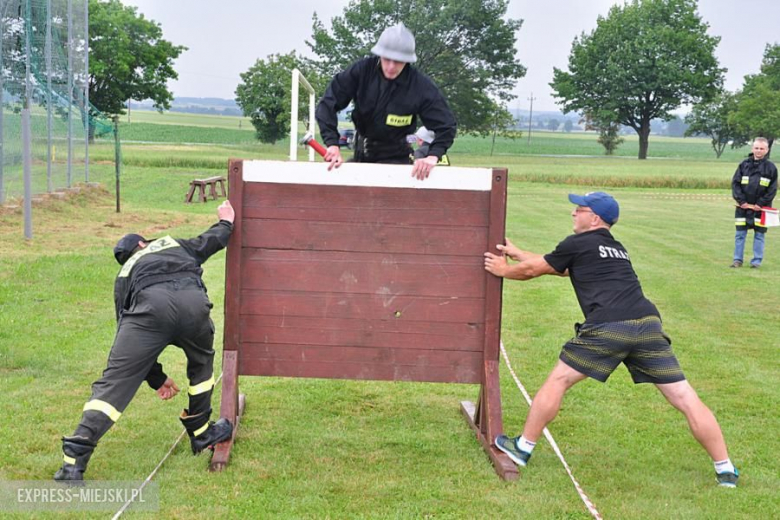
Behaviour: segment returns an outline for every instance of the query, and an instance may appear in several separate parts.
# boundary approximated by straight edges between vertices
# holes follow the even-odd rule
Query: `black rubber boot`
[[[231,438],[233,430],[231,423],[226,418],[221,418],[215,423],[213,422],[203,421],[204,416],[209,417],[212,410],[192,416],[186,414],[190,413],[185,409],[180,418],[189,436],[193,454],[197,455],[207,448],[213,449],[216,444],[223,442]],[[208,424],[207,428],[203,432],[196,436],[193,434],[204,426]]]
[[[85,437],[77,436],[71,437],[63,437],[63,450],[65,461],[62,466],[54,475],[54,480],[59,481],[83,481],[83,474],[86,470],[88,462],[97,444]]]

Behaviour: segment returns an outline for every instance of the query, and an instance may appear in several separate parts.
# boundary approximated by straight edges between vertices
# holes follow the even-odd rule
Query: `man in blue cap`
[[[564,395],[569,388],[588,377],[604,382],[621,362],[626,365],[635,383],[654,383],[670,404],[685,415],[693,435],[713,459],[718,485],[736,488],[739,473],[730,460],[720,427],[712,412],[700,399],[686,379],[670,346],[671,341],[662,328],[660,315],[655,305],[645,297],[624,245],[613,238],[610,229],[619,219],[619,205],[613,197],[603,191],[583,195],[569,195],[569,200],[577,206],[572,212],[574,234],[561,241],[553,252],[543,255],[521,250],[508,240],[497,248],[502,254],[485,253],[484,268],[495,276],[526,281],[544,275],[569,276],[585,318],[585,323],[575,325],[576,335],[563,346],[558,362],[534,398],[521,436],[513,438],[500,434],[494,444],[520,466],[526,466],[535,445],[547,424],[555,418],[561,406]],[[517,262],[509,265],[507,257]]]

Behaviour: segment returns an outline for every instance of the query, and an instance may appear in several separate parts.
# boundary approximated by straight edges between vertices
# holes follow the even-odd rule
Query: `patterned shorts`
[[[621,362],[626,365],[635,383],[646,383],[663,384],[683,381],[685,377],[675,356],[671,349],[671,340],[663,331],[660,318],[656,316],[648,316],[640,319],[596,324],[586,324],[579,326],[576,336],[564,345],[560,355],[560,360],[579,372],[604,383]]]

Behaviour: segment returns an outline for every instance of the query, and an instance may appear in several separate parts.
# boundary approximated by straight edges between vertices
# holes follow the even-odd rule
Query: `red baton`
[[[314,149],[318,154],[324,158],[326,153],[326,149],[322,145],[316,141],[311,133],[306,133],[308,134],[304,135],[300,142],[304,145],[307,145]]]

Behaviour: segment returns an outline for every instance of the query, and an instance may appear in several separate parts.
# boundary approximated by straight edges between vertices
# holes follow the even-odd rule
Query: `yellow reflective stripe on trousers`
[[[75,465],[76,463],[76,459],[68,456],[64,454],[63,458],[64,462],[68,464]]]
[[[188,391],[189,395],[198,395],[209,391],[213,388],[215,383],[213,373],[212,376],[207,380],[196,385],[190,386]]]
[[[109,417],[113,422],[117,422],[121,416],[121,412],[117,411],[113,406],[108,403],[104,401],[98,400],[91,400],[84,405],[83,411],[98,411],[103,413]]]
[[[202,426],[202,427],[198,429],[193,432],[193,436],[197,437],[198,436],[205,432],[208,428],[209,427],[209,423],[207,421],[207,423]]]

